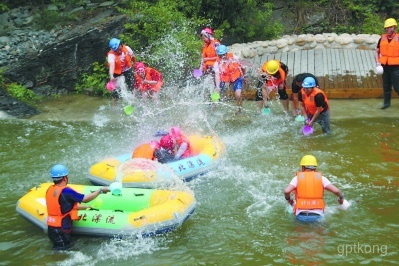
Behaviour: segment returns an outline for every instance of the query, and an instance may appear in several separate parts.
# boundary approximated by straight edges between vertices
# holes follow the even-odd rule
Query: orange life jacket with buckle
[[[318,93],[322,93],[324,96],[325,101],[326,103],[326,107],[322,107],[322,112],[328,108],[329,106],[328,100],[326,94],[320,89],[316,87],[314,87],[310,95],[307,95],[304,91],[304,89],[301,89],[301,91],[302,101],[308,114],[314,115],[317,109],[315,101],[315,97]]]
[[[77,220],[79,219],[77,207],[77,203],[75,203],[71,211],[64,214],[61,213],[61,207],[59,203],[59,198],[61,194],[61,192],[67,187],[65,186],[61,187],[56,185],[51,185],[48,189],[46,193],[46,202],[48,215],[47,220],[47,224],[48,226],[57,227],[61,227],[62,225],[62,219],[67,216],[70,215],[71,219],[73,220]]]
[[[295,214],[297,209],[306,210],[316,209],[320,209],[324,210],[325,204],[323,198],[324,193],[324,189],[322,181],[322,172],[297,172],[296,177],[297,175],[298,185],[295,192],[296,196],[296,203],[294,207],[294,212]]]
[[[239,64],[238,60],[234,59],[234,55],[228,51],[227,56],[228,60],[221,60],[221,58],[218,58],[218,60],[220,71],[220,80],[223,82],[235,82],[238,78],[242,76],[241,67],[240,62]]]
[[[389,43],[387,34],[383,34],[380,41],[380,52],[381,56],[379,58],[379,62],[383,65],[399,65],[399,35],[396,33],[395,35]]]
[[[113,54],[115,57],[115,64],[114,73],[119,75],[122,74],[123,67],[122,62],[120,56],[111,49],[108,53],[109,54]],[[125,58],[124,65],[129,68],[132,67],[132,59],[128,52],[127,48],[123,45],[122,46],[122,51],[125,55]],[[109,62],[108,65],[109,67]]]

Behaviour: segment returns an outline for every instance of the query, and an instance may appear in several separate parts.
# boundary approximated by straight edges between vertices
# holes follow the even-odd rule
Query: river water
[[[211,112],[209,104],[194,97],[177,97],[177,92],[163,96],[161,105],[137,105],[132,116],[126,116],[122,110],[123,103],[113,108],[108,100],[79,95],[65,96],[39,104],[44,112],[27,120],[0,119],[1,137],[1,218],[0,265],[302,265],[340,264],[397,265],[399,260],[397,235],[399,231],[399,178],[399,101],[395,98],[388,110],[380,110],[382,99],[352,100],[331,100],[332,136],[323,135],[319,126],[315,126],[315,134],[306,137],[301,134],[301,124],[285,116],[277,101],[272,101],[272,116],[254,116],[255,107],[252,101],[244,101],[244,115],[235,115],[235,102],[218,105],[216,112]],[[126,238],[121,240],[81,236],[74,238],[75,246],[71,252],[53,252],[46,234],[17,214],[15,210],[17,200],[36,184],[50,181],[49,170],[54,163],[63,163],[70,169],[70,183],[90,184],[86,178],[90,166],[105,157],[130,152],[137,143],[145,141],[153,132],[179,125],[185,133],[216,134],[226,143],[227,153],[220,167],[186,184],[194,192],[197,203],[197,210],[178,230],[161,236],[143,239]],[[317,157],[320,171],[342,190],[352,206],[346,211],[338,210],[337,198],[327,191],[325,197],[327,206],[325,220],[315,224],[300,224],[288,210],[283,191],[298,169],[301,156],[311,153]]]

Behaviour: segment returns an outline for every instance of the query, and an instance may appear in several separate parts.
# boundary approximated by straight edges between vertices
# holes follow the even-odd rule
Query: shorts
[[[133,91],[134,79],[133,71],[132,68],[129,69],[123,72],[119,76],[118,74],[114,74],[114,77],[118,77],[122,75],[125,77],[125,82],[127,86],[127,90],[129,91]],[[120,89],[116,88],[111,94],[112,98],[119,99],[120,97]]]
[[[260,80],[257,87],[257,90],[255,96],[255,101],[263,101],[262,88],[263,83]],[[286,88],[282,88],[284,89],[278,89],[279,99],[282,100],[287,100],[289,97],[286,91]]]
[[[67,250],[72,247],[71,235],[71,231],[67,232],[61,228],[48,226],[48,236],[51,241],[52,241],[54,250]]]
[[[323,218],[323,216],[319,214],[315,213],[308,212],[310,213],[304,212],[300,212],[296,217],[297,220],[303,222],[316,222]]]
[[[237,78],[233,83],[232,81],[233,85],[233,89],[234,91],[238,90],[242,90],[243,86],[243,79],[244,78],[241,77]],[[221,92],[219,93],[223,93],[226,89],[227,85],[226,84],[228,83],[224,82],[220,82],[220,84]]]

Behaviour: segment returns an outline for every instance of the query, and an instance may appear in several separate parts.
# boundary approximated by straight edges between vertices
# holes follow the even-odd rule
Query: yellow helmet
[[[317,166],[317,162],[316,158],[312,155],[305,155],[301,160],[300,165],[303,166],[307,167],[310,166],[316,167]]]
[[[280,63],[276,60],[269,60],[271,61],[267,61],[262,67],[262,70],[267,73],[271,75],[275,74],[279,69],[280,67]]]
[[[389,18],[385,20],[384,24],[384,28],[387,28],[393,26],[397,26],[397,22],[396,20],[392,18]]]

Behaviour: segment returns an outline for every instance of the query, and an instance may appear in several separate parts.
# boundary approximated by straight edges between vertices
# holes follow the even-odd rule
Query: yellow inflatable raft
[[[212,136],[207,136],[193,135],[188,137],[190,144],[190,151],[195,156],[164,164],[160,164],[148,159],[131,159],[132,155],[131,153],[112,158],[105,159],[95,164],[90,168],[90,172],[88,178],[90,182],[96,185],[108,185],[116,181],[122,182],[124,187],[135,187],[152,188],[158,182],[164,182],[171,178],[171,174],[175,174],[182,180],[187,182],[207,172],[215,167],[219,164],[221,159],[225,154],[225,145],[218,137]]]
[[[189,192],[150,189],[132,188],[122,188],[121,195],[112,195],[111,193],[101,194],[94,200],[88,203],[81,204],[89,207],[85,210],[78,210],[79,220],[73,222],[73,234],[81,234],[95,236],[113,236],[134,235],[144,237],[164,233],[175,229],[181,226],[184,221],[194,212],[196,204],[194,197]],[[45,183],[31,189],[28,193],[18,200],[16,210],[20,215],[47,232],[47,210],[45,196],[47,189],[53,183]],[[95,186],[72,185],[67,185],[80,193],[86,194],[99,189]]]

